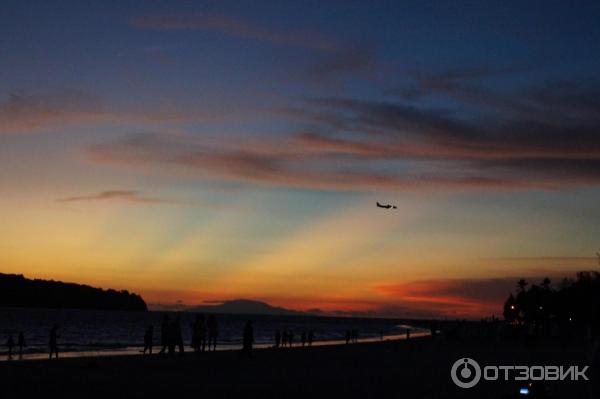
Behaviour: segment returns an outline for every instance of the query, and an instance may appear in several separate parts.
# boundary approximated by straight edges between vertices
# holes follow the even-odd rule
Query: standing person
[[[346,339],[346,344],[349,344],[351,339],[351,332],[352,331],[348,330],[346,332],[345,341]]]
[[[199,351],[204,352],[206,349],[206,345],[207,329],[205,317],[204,315],[200,315],[197,321],[196,326],[197,331],[198,347]]]
[[[160,351],[160,354],[164,354],[166,351],[168,347],[170,333],[169,331],[170,327],[169,318],[167,314],[165,314],[163,318],[163,320],[161,324],[161,345],[162,347]]]
[[[252,358],[252,351],[254,340],[254,334],[252,322],[251,320],[248,320],[245,325],[243,332],[243,342],[242,355],[249,356],[247,357]]]
[[[278,328],[275,333],[275,347],[278,348],[280,347],[281,341],[281,332]]]
[[[50,332],[49,345],[50,352],[49,355],[49,359],[51,360],[54,353],[57,360],[59,356],[59,350],[57,344],[57,340],[58,336],[57,332],[59,327],[56,323],[52,328]]]
[[[22,360],[23,349],[25,345],[26,346],[25,342],[24,335],[23,331],[20,331],[18,336],[18,340],[17,344],[19,348],[19,360]]]
[[[208,318],[207,324],[208,330],[208,349],[210,352],[211,348],[211,344],[213,348],[214,349],[211,350],[216,351],[218,332],[218,324],[216,318],[212,313]]]
[[[293,330],[290,330],[288,334],[289,344],[290,347],[293,347],[294,334]]]
[[[14,341],[12,336],[11,334],[8,338],[7,342],[8,352],[8,360],[12,360],[12,353],[14,345]]]
[[[175,348],[177,339],[177,335],[176,320],[174,320],[169,322],[168,329],[168,355],[173,356],[175,352]]]
[[[282,335],[282,347],[286,347],[286,346],[288,342],[288,333],[287,329],[284,329]]]
[[[313,330],[309,330],[308,337],[308,346],[312,346],[313,341],[314,337],[314,333]]]
[[[153,345],[153,327],[151,324],[146,330],[144,337],[144,345],[143,354],[145,355],[147,350],[149,355],[152,355]]]
[[[190,324],[191,338],[191,342],[190,347],[197,353],[199,350],[199,342],[198,331],[199,315],[196,315],[195,320],[191,323]]]
[[[409,340],[410,338],[410,329],[407,328],[406,331],[406,339]]]
[[[183,340],[179,315],[177,315],[175,319],[174,326],[174,340],[173,345],[176,345],[178,348],[180,356],[184,356],[184,347]]]
[[[306,343],[307,336],[305,331],[302,331],[301,336],[301,343],[302,347],[304,347]]]

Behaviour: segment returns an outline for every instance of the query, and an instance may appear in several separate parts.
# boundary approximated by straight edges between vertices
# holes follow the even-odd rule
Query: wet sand
[[[390,341],[305,348],[255,350],[253,359],[241,358],[238,352],[228,351],[171,357],[156,355],[151,357],[125,356],[62,359],[55,361],[42,360],[2,362],[0,366],[1,397],[88,398],[135,398],[162,397],[170,399],[192,397],[217,398],[385,398],[503,398],[516,397],[521,383],[481,381],[476,387],[467,390],[456,387],[450,379],[450,368],[457,359],[468,356],[483,364],[496,365],[532,364],[555,365],[590,365],[589,349],[586,345],[574,343],[568,345],[551,342],[539,343],[533,346],[507,342],[501,343],[473,340],[448,341],[442,338],[424,337],[407,341]],[[552,398],[598,398],[592,391],[592,382],[548,382]],[[597,379],[597,370],[589,370],[588,377]]]

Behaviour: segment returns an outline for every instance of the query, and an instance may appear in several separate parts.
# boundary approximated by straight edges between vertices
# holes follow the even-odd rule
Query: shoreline
[[[483,381],[472,389],[460,389],[450,380],[450,370],[454,362],[465,357],[473,358],[482,365],[538,364],[549,365],[590,365],[589,381],[548,381],[547,385],[552,394],[550,398],[597,398],[598,369],[589,363],[589,347],[579,342],[540,341],[532,345],[508,341],[494,341],[478,339],[461,339],[453,340],[428,337],[407,340],[390,340],[379,342],[365,342],[358,344],[284,348],[268,348],[255,350],[251,359],[231,350],[181,356],[142,356],[138,355],[68,358],[52,361],[44,360],[0,363],[3,391],[6,397],[116,398],[125,397],[129,398],[201,396],[209,398],[315,398],[319,397],[353,399],[406,397],[411,398],[517,398],[519,388],[525,383],[520,381]]]
[[[60,352],[60,357],[59,361],[65,359],[84,358],[88,359],[92,358],[96,358],[136,356],[144,357],[142,352],[143,345],[133,347],[129,346],[121,349],[92,350],[70,351]],[[281,347],[280,350],[291,349],[307,349],[312,347],[339,346],[363,344],[381,342],[406,340],[406,334],[397,334],[393,335],[384,335],[383,339],[376,337],[371,337],[359,338],[357,343],[346,344],[345,340],[334,339],[328,340],[318,340],[313,342],[311,346],[307,345],[303,346],[298,342],[292,347]],[[13,359],[9,360],[6,352],[0,353],[0,363],[11,362],[24,362],[48,360],[48,352],[40,352],[31,353],[24,353],[22,359],[18,359],[18,353],[13,355]],[[235,352],[241,350],[242,345],[237,343],[233,344],[224,344],[222,343],[217,345],[216,352]],[[254,350],[276,349],[273,344],[267,343],[260,343],[253,346]],[[421,331],[423,332],[412,331],[410,340],[430,336],[429,332]],[[184,345],[184,353],[187,355],[196,355],[189,345]],[[155,345],[152,356],[159,356],[160,345]]]

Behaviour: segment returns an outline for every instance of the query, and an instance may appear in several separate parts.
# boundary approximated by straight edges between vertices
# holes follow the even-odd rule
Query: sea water
[[[160,350],[160,329],[163,317],[166,313],[172,321],[179,314],[183,338],[188,352],[191,339],[191,325],[197,313],[181,312],[139,312],[82,310],[7,308],[0,308],[0,360],[5,360],[7,352],[6,342],[11,334],[16,345],[19,332],[23,331],[25,338],[24,359],[30,359],[46,357],[48,352],[49,332],[54,324],[59,324],[58,343],[61,355],[67,357],[124,354],[138,353],[142,350],[144,332],[149,325],[154,326],[154,352]],[[417,323],[404,320],[313,316],[292,316],[216,314],[219,330],[217,350],[238,349],[241,345],[243,328],[247,320],[253,320],[256,347],[269,347],[274,345],[275,331],[284,329],[294,331],[294,345],[300,345],[301,333],[312,330],[314,335],[313,345],[336,344],[344,343],[347,330],[358,330],[360,342],[380,340],[383,332],[383,339],[403,339],[408,328],[411,332],[411,338],[429,334],[424,323],[420,328]]]

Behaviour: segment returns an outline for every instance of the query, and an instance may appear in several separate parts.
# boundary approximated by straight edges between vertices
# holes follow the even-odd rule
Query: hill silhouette
[[[26,278],[22,275],[6,274],[0,273],[0,307],[29,307],[83,309],[110,310],[126,310],[147,311],[147,305],[140,295],[126,291],[118,291],[111,289],[105,290],[85,285],[55,281],[51,280],[31,279]]]
[[[300,311],[292,310],[281,307],[276,307],[272,306],[267,303],[259,301],[244,299],[235,299],[216,303],[216,304],[194,306],[188,309],[187,311],[209,313],[234,314],[281,315],[305,315],[306,313]]]

